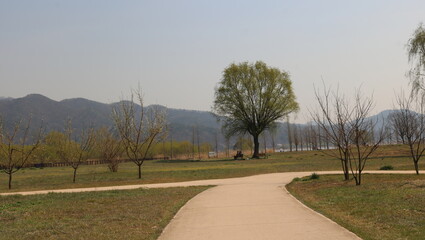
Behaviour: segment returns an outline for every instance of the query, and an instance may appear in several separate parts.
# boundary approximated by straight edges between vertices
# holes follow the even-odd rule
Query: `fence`
[[[36,168],[53,167],[59,167],[70,166],[73,164],[69,162],[51,162],[49,163],[42,163],[28,164],[24,166],[28,168],[34,167]],[[80,165],[91,165],[108,164],[110,161],[98,159],[90,159],[86,161],[81,163]],[[168,157],[163,157],[159,158],[148,158],[144,159],[147,161],[152,160],[167,160],[170,158]],[[121,160],[117,160],[119,163],[130,162],[132,161],[129,159],[123,159]]]

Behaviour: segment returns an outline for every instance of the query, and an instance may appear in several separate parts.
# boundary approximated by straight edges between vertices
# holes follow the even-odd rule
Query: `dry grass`
[[[133,162],[121,164],[117,173],[108,172],[106,165],[81,166],[77,174],[77,182],[72,184],[72,167],[62,167],[38,169],[23,169],[14,175],[12,191],[20,191],[50,189],[119,185],[185,181],[204,179],[239,177],[259,174],[279,172],[309,171],[340,170],[340,161],[328,155],[327,151],[305,151],[303,152],[294,152],[276,153],[267,159],[234,160],[230,159],[188,160],[165,160],[146,161],[142,168],[142,180],[137,179],[137,167]],[[365,170],[376,170],[385,165],[391,165],[396,170],[413,170],[413,163],[407,155],[407,147],[399,145],[393,146],[384,146],[379,149],[376,155],[367,162]],[[7,188],[7,176],[0,173],[0,192],[10,192]]]
[[[83,193],[38,195],[28,196],[14,196],[0,197],[0,239],[156,239],[181,206],[194,196],[209,187],[190,187],[186,188],[147,189]]]
[[[425,176],[419,175],[372,175],[366,174],[364,178],[364,183],[360,186],[356,186],[351,182],[346,182],[342,181],[342,176],[322,176],[318,179],[306,181],[294,181],[286,187],[291,193],[310,207],[322,213],[358,235],[364,239],[424,239],[425,233]]]

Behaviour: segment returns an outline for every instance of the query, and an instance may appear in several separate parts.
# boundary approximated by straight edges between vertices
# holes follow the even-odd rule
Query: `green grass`
[[[226,159],[193,161],[181,160],[165,160],[146,161],[142,167],[142,179],[137,179],[137,166],[132,162],[121,164],[117,173],[109,172],[106,165],[81,166],[77,173],[77,182],[72,184],[72,167],[62,167],[38,169],[24,169],[13,175],[12,190],[7,190],[7,175],[0,173],[0,192],[69,188],[137,184],[184,181],[204,179],[239,177],[266,173],[300,171],[340,170],[340,161],[320,151],[306,151],[304,152],[294,152],[276,153],[267,159],[231,160]],[[406,149],[402,146],[384,146],[379,151],[366,165],[366,170],[376,170],[385,165],[391,165],[396,170],[413,170],[412,161],[408,158]]]
[[[156,239],[181,206],[194,196],[209,187],[189,187],[185,188],[147,189],[81,193],[55,194],[24,196],[6,196],[0,197],[0,239]]]
[[[425,233],[425,175],[375,175],[365,174],[364,181],[361,186],[357,186],[352,182],[346,182],[342,181],[342,176],[328,175],[322,176],[318,179],[303,181],[294,181],[286,187],[289,191],[308,206],[332,219],[364,239],[424,239]]]

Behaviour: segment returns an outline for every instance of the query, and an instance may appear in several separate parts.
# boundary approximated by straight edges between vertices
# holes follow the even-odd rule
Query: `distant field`
[[[0,197],[0,239],[148,239],[152,240],[156,239],[178,210],[192,197],[209,187],[188,187],[186,188],[146,189],[64,194],[55,194],[24,196],[12,196]]]
[[[320,176],[318,180],[300,181],[294,181],[286,186],[289,191],[308,206],[321,213],[353,232],[365,240],[406,239],[424,239],[425,233],[425,175],[388,175],[380,174],[375,175],[365,174],[362,186],[357,186],[352,182],[348,182],[342,181],[342,177],[336,175]]]
[[[106,165],[82,166],[78,170],[76,183],[72,184],[72,167],[61,167],[38,169],[34,168],[24,169],[18,172],[13,176],[12,191],[87,187],[94,186],[105,186],[118,185],[184,181],[205,179],[239,177],[267,173],[297,171],[307,171],[340,170],[340,162],[321,151],[306,151],[302,152],[293,152],[275,153],[267,159],[234,160],[225,159],[193,161],[187,160],[165,160],[146,161],[142,168],[142,179],[137,179],[137,166],[132,162],[121,164],[117,173],[108,172]],[[385,165],[392,165],[395,170],[413,170],[412,162],[407,156],[408,152],[405,146],[382,146],[375,156],[366,165],[367,170],[376,170]],[[0,173],[0,192],[10,192],[7,188],[7,175]]]

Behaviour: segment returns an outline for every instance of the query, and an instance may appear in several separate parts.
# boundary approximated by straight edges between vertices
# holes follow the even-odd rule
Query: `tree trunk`
[[[344,160],[344,178],[347,182],[349,179],[349,173],[348,160],[346,160],[348,159]]]
[[[361,185],[361,179],[362,175],[361,170],[359,170],[357,179],[356,180],[356,184],[357,186]]]
[[[259,136],[257,135],[253,135],[254,147],[254,152],[252,156],[252,158],[259,158]]]
[[[12,180],[12,173],[7,174],[9,175],[8,188],[10,190],[12,186],[11,184]]]
[[[75,183],[76,182],[76,178],[77,168],[74,168],[73,179],[73,183]]]
[[[344,180],[348,181],[349,179],[349,164],[348,166],[349,162],[348,162],[349,160],[348,151],[347,149],[344,153],[343,167],[344,175]]]
[[[419,175],[418,161],[414,161],[415,170],[417,175]]]
[[[141,179],[141,164],[138,164],[138,178]]]

